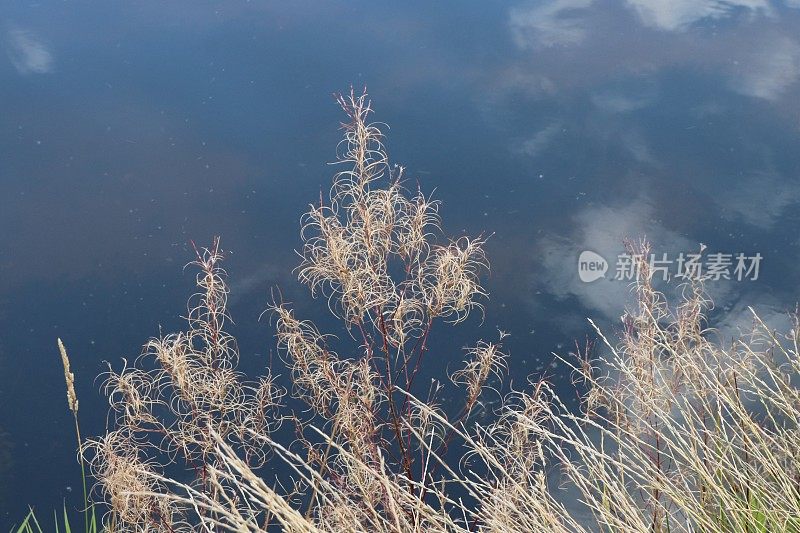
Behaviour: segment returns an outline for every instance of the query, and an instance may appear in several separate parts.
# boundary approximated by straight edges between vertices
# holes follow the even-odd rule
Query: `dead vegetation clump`
[[[638,305],[623,316],[623,329],[615,342],[596,332],[602,342],[597,354],[567,359],[584,394],[582,411],[570,410],[546,381],[532,381],[528,389],[508,394],[497,419],[481,425],[470,418],[484,393],[506,368],[502,331],[497,342],[477,341],[450,380],[464,391],[460,409],[450,414],[440,406],[439,386],[418,383],[432,337],[443,325],[464,321],[487,296],[479,278],[488,268],[483,238],[442,239],[437,202],[418,190],[408,191],[402,168],[389,163],[380,126],[370,122],[370,100],[352,92],[338,99],[348,118],[337,156],[344,168],[303,218],[299,280],[324,299],[352,341],[341,355],[331,347],[330,337],[278,299],[270,306],[278,347],[292,377],[291,395],[304,401],[309,411],[289,414],[282,405],[285,394],[267,367],[263,377],[250,382],[237,369],[239,355],[235,340],[227,332],[227,290],[218,240],[196,253],[198,293],[190,300],[186,331],[150,340],[140,358],[105,376],[113,426],[106,435],[90,442],[87,451],[108,510],[107,526],[129,531],[214,531],[383,532],[750,531],[800,531],[800,474],[797,469],[800,398],[796,384],[800,363],[796,327],[783,338],[754,316],[753,331],[727,346],[716,340],[704,321],[709,304],[699,279],[684,287],[681,301],[673,308],[650,281],[647,243],[629,244],[641,272],[633,288]],[[267,460],[292,473],[291,483],[262,476]],[[290,419],[296,436],[290,443],[277,440],[276,430]]]

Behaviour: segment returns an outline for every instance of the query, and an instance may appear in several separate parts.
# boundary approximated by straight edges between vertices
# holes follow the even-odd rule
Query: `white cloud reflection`
[[[744,222],[763,229],[770,229],[778,222],[788,207],[800,201],[800,187],[796,182],[778,174],[762,173],[758,173],[737,181],[733,187],[714,188],[713,193],[721,210],[722,216],[729,220]]]
[[[724,307],[722,315],[714,324],[715,329],[720,340],[728,342],[740,336],[745,336],[752,331],[756,322],[753,312],[755,312],[759,319],[771,330],[776,331],[779,337],[792,329],[792,323],[790,313],[791,309],[784,306],[770,295],[761,293],[758,301],[752,301],[752,295],[741,297],[736,301]]]
[[[629,298],[630,289],[627,282],[610,280],[615,276],[616,258],[624,251],[622,239],[626,237],[635,238],[645,235],[653,244],[655,253],[670,253],[695,249],[698,245],[666,228],[658,220],[652,203],[646,196],[640,196],[629,203],[621,206],[598,206],[586,209],[576,215],[571,233],[565,237],[546,237],[539,242],[537,248],[541,257],[542,269],[536,284],[560,299],[575,298],[586,308],[599,314],[602,319],[614,320],[621,315]],[[609,269],[605,278],[592,283],[584,283],[578,278],[577,259],[582,250],[590,250],[600,254],[609,262]]]
[[[555,121],[538,131],[520,144],[517,152],[534,157],[541,155],[550,145],[555,138],[563,131],[563,123],[560,121]]]
[[[586,37],[588,30],[587,26],[580,12],[593,4],[595,0],[552,0],[544,3],[527,4],[511,9],[509,21],[513,39],[519,48],[530,48],[549,47],[559,45],[573,45],[581,43]]]
[[[576,45],[582,43],[587,37],[592,26],[586,15],[588,10],[600,4],[594,0],[550,0],[543,2],[527,3],[511,9],[509,21],[513,39],[520,48],[538,48],[562,45]],[[624,4],[634,12],[643,25],[665,31],[684,31],[694,24],[705,19],[719,19],[732,16],[738,13],[753,15],[772,15],[772,8],[769,0],[625,0]],[[788,0],[789,5],[795,4],[800,7],[800,0]]]
[[[42,40],[30,31],[18,29],[13,29],[7,32],[6,39],[6,46],[7,54],[12,64],[20,74],[40,74],[47,73],[52,71],[54,62],[52,54]]]
[[[780,19],[771,0],[621,0],[615,9],[595,0],[547,0],[538,3],[525,2],[510,9],[508,22],[511,38],[519,50],[537,50],[536,60],[524,76],[510,68],[506,73],[517,73],[507,83],[536,86],[537,79],[546,79],[549,87],[556,86],[563,90],[565,82],[571,86],[606,78],[610,72],[651,73],[665,67],[688,65],[725,76],[731,89],[739,94],[772,101],[784,97],[800,78],[800,45],[792,33],[780,32],[774,22]],[[592,94],[593,103],[599,108],[618,113],[633,111],[648,104],[647,99],[635,100],[611,93]],[[703,21],[726,19],[736,19],[736,24],[702,29],[692,33],[686,30]],[[570,64],[578,66],[578,72],[567,69],[558,48],[581,46],[581,55],[570,55]],[[655,34],[637,34],[634,47],[627,40],[632,22],[654,30]],[[754,25],[751,32],[740,34],[733,30],[745,24]],[[787,7],[800,7],[800,0],[790,0]],[[589,61],[583,54],[597,54],[595,61]]]
[[[652,245],[652,252],[658,260],[664,254],[667,261],[674,261],[678,253],[699,251],[699,243],[691,240],[671,229],[658,218],[655,203],[642,194],[630,203],[618,206],[597,206],[582,211],[571,220],[571,229],[565,235],[545,237],[538,241],[536,247],[536,259],[541,268],[532,279],[533,287],[558,299],[575,301],[587,310],[587,315],[603,327],[618,324],[620,316],[635,303],[630,282],[615,280],[617,259],[624,250],[622,239],[645,237]],[[760,285],[750,281],[708,281],[704,289],[714,303],[714,326],[721,338],[728,340],[748,331],[752,327],[753,317],[748,306],[752,306],[763,320],[771,327],[784,331],[788,330],[787,308]],[[609,265],[604,279],[585,284],[579,279],[576,260],[583,250],[592,250],[605,258]],[[574,311],[558,317],[558,326],[565,332],[574,333],[588,330],[585,318],[575,315]],[[674,279],[663,287],[665,297],[673,306],[680,297],[679,281]],[[709,252],[721,251],[710,246]],[[669,274],[675,274],[673,264]]]
[[[800,77],[800,45],[791,38],[784,36],[779,36],[746,57],[744,61],[740,62],[731,80],[733,89],[744,95],[770,100],[775,100],[782,96]]]
[[[627,0],[627,4],[635,11],[644,25],[668,31],[682,31],[700,20],[709,18],[716,19],[730,16],[738,11],[767,14],[771,12],[770,3],[766,0]]]

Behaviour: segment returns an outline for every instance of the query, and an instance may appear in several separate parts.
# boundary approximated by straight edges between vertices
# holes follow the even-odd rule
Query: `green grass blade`
[[[20,525],[14,530],[12,527],[12,531],[15,531],[15,533],[26,533],[32,530],[30,526],[30,522],[33,512],[31,509],[28,514]]]
[[[33,523],[36,527],[36,530],[34,530],[29,524],[28,529],[28,531],[33,531],[38,531],[38,533],[43,533],[43,531],[36,517],[35,513],[31,507],[29,515]]]
[[[64,528],[66,533],[71,533],[71,529],[67,512],[66,505],[65,503],[63,508],[64,518]]]
[[[91,508],[91,514],[90,525],[89,529],[90,533],[97,533],[98,529],[94,505],[92,503]]]

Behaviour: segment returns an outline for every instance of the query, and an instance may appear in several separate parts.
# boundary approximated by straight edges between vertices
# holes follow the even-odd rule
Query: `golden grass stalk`
[[[64,374],[66,386],[67,398],[69,408],[73,415],[77,416],[79,404],[74,387],[74,375],[70,369],[70,361],[62,340],[58,337],[57,342],[61,357],[64,370]]]
[[[87,487],[86,470],[83,457],[84,445],[80,429],[78,417],[79,403],[74,386],[74,375],[71,371],[69,358],[65,347],[61,339],[57,337],[57,342],[63,365],[67,396],[68,406],[73,415],[78,449],[77,457],[81,468],[81,474],[84,504],[83,512],[85,533],[89,533],[90,529],[90,514],[94,517],[94,506],[89,500],[89,496]]]

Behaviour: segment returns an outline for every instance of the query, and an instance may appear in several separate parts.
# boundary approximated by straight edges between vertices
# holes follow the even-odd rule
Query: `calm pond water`
[[[717,268],[720,277],[707,285],[716,302],[713,322],[726,337],[749,323],[748,304],[779,328],[798,299],[800,166],[800,4],[797,0],[541,0],[530,2],[307,2],[148,2],[3,2],[0,12],[0,485],[0,524],[11,523],[32,503],[44,510],[79,500],[79,472],[55,337],[62,336],[72,355],[85,435],[103,431],[107,404],[99,390],[105,363],[135,357],[148,337],[179,328],[192,282],[190,238],[203,243],[221,234],[232,287],[232,310],[246,371],[256,373],[275,348],[269,321],[257,319],[277,284],[300,313],[332,328],[323,302],[312,300],[294,278],[300,214],[330,183],[341,116],[330,93],[367,85],[378,120],[388,123],[390,156],[442,202],[445,231],[450,235],[493,233],[487,248],[492,264],[485,321],[465,324],[433,343],[439,374],[461,360],[460,347],[479,335],[490,338],[497,326],[511,333],[509,375],[522,388],[528,375],[546,372],[568,392],[569,375],[551,360],[591,332],[586,317],[613,329],[629,297],[625,278],[622,238],[647,235],[669,273],[680,274],[681,258],[706,246],[705,268]],[[593,274],[606,260],[605,276],[587,283]],[[579,273],[579,253],[590,253]]]

